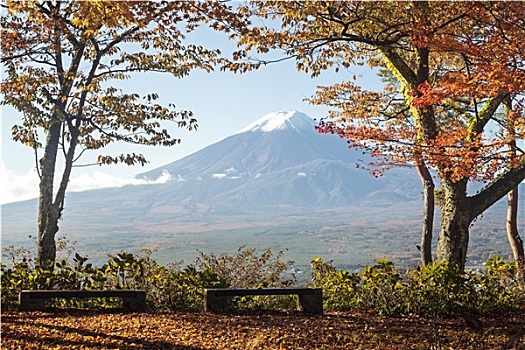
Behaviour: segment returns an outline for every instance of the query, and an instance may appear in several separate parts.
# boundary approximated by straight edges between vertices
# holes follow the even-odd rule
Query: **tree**
[[[416,153],[415,155],[414,162],[422,183],[423,189],[423,211],[422,228],[421,243],[417,247],[420,252],[422,266],[432,263],[432,242],[434,222],[435,206],[435,185],[433,177],[428,167],[425,162],[423,157]],[[384,68],[380,73],[383,78],[384,82],[389,84],[397,90],[401,87],[400,83],[392,73],[392,72]]]
[[[517,223],[518,217],[518,206],[519,186],[515,186],[507,195],[507,210],[506,225],[507,235],[513,254],[516,265],[518,269],[518,275],[521,280],[525,282],[525,255],[523,241],[520,236]],[[514,132],[514,122],[512,104],[512,100],[510,96],[503,102],[504,106],[504,116],[505,114],[504,124],[508,133],[513,134]],[[512,139],[509,144],[509,152],[508,156],[511,163],[512,163],[517,153],[517,145],[516,140]]]
[[[261,3],[253,1],[249,10],[264,19],[271,19],[273,26],[256,27],[238,39],[244,56],[253,50],[263,54],[271,49],[283,49],[285,54],[296,59],[298,69],[315,76],[330,68],[341,72],[356,64],[386,69],[396,77],[397,83],[386,83],[383,91],[365,91],[351,80],[318,89],[311,102],[334,107],[318,128],[322,132],[336,133],[349,140],[351,146],[366,148],[379,159],[373,166],[375,172],[381,172],[393,166],[410,163],[418,167],[423,183],[429,187],[425,191],[426,207],[432,209],[428,168],[435,169],[442,187],[439,192],[442,206],[441,225],[436,255],[438,261],[448,261],[465,268],[470,226],[473,220],[525,179],[525,156],[521,149],[511,163],[507,162],[505,145],[513,140],[522,139],[525,131],[525,116],[517,110],[513,113],[515,133],[499,137],[493,134],[501,132],[501,127],[493,121],[503,101],[509,96],[521,97],[525,89],[524,51],[521,39],[525,36],[524,4],[520,2],[430,2],[290,1],[286,2],[272,1]],[[486,183],[477,194],[468,194],[467,186],[472,180]]]
[[[198,126],[190,111],[176,111],[174,105],[163,106],[156,102],[158,96],[155,92],[142,97],[134,93],[127,93],[113,86],[112,82],[130,78],[132,73],[149,72],[165,72],[181,79],[194,69],[212,70],[214,65],[223,62],[219,51],[185,43],[185,34],[204,22],[214,29],[228,31],[231,26],[240,26],[244,23],[222,2],[93,1],[6,1],[2,15],[2,60],[6,74],[0,89],[4,97],[3,104],[12,106],[22,114],[22,122],[12,128],[13,139],[34,149],[40,183],[38,206],[38,259],[41,264],[53,263],[56,255],[55,238],[63,211],[66,192],[74,163],[85,151],[98,150],[114,142],[121,141],[137,144],[171,146],[181,142],[166,129],[166,123],[173,122],[178,126],[192,130]],[[98,164],[124,163],[130,165],[147,163],[143,154],[99,155]],[[62,166],[63,170],[57,187],[53,181]],[[63,156],[63,165],[59,166],[60,152]]]

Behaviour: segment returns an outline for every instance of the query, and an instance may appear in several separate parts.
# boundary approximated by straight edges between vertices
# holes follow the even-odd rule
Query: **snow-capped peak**
[[[256,121],[239,131],[238,134],[248,132],[269,132],[277,130],[283,130],[291,128],[301,130],[307,129],[308,130],[313,130],[314,126],[316,125],[314,120],[305,114],[294,110],[292,111],[286,111],[270,113],[265,115]]]

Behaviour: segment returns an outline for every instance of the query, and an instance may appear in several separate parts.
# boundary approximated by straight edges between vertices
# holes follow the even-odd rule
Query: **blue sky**
[[[146,167],[137,166],[131,167],[123,165],[80,167],[73,170],[69,190],[80,190],[137,183],[133,178],[137,174],[153,169],[181,158],[233,134],[267,113],[280,111],[299,110],[314,118],[320,118],[326,114],[327,107],[313,106],[302,100],[313,95],[318,85],[327,85],[349,79],[355,74],[362,75],[361,84],[367,88],[378,87],[378,80],[375,74],[364,67],[351,67],[338,73],[329,70],[316,79],[305,73],[296,71],[294,61],[290,60],[278,63],[270,64],[256,71],[240,74],[216,71],[211,73],[195,71],[183,79],[177,79],[167,74],[153,73],[133,75],[131,79],[117,84],[126,91],[145,94],[154,92],[158,94],[162,103],[175,103],[178,109],[192,110],[199,123],[199,130],[190,132],[172,127],[173,132],[183,140],[181,144],[170,148],[160,147],[143,147],[126,144],[117,144],[107,148],[104,154],[143,153],[150,162]],[[13,108],[2,106],[2,160],[0,174],[2,178],[1,203],[27,199],[36,197],[38,193],[38,182],[33,151],[25,146],[15,143],[11,138],[11,127],[20,120],[20,115]],[[234,43],[228,41],[222,34],[201,30],[188,38],[228,54],[234,47]],[[83,155],[78,164],[94,163],[98,152]]]

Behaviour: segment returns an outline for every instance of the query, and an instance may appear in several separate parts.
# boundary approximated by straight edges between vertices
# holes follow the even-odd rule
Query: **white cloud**
[[[116,188],[131,185],[137,185],[160,184],[166,183],[173,179],[170,173],[165,169],[158,178],[153,180],[142,179],[131,177],[124,178],[115,176],[102,172],[95,172],[91,174],[82,174],[78,176],[72,176],[68,189],[73,192],[84,191],[84,190],[104,188]]]
[[[30,169],[24,174],[16,174],[5,167],[5,163],[1,162],[0,167],[0,204],[30,199],[38,197],[38,189],[39,179],[35,169]]]
[[[307,174],[303,172],[299,172],[298,174],[297,172],[297,176],[302,177],[306,177],[307,175]]]
[[[225,173],[214,173],[212,176],[212,178],[219,179],[228,179],[232,180],[241,179],[242,177],[238,175],[230,176]]]
[[[72,174],[68,187],[68,191],[73,192],[105,188],[116,188],[128,185],[162,184],[173,180],[178,181],[186,181],[179,175],[174,179],[165,169],[158,178],[153,180],[140,179],[133,177],[123,178],[99,171],[88,173]],[[36,198],[38,197],[39,191],[38,187],[39,179],[35,169],[31,169],[26,173],[21,175],[7,169],[2,161],[0,168],[0,178],[1,183],[0,194],[0,204],[2,204]],[[58,183],[58,177],[55,181]]]

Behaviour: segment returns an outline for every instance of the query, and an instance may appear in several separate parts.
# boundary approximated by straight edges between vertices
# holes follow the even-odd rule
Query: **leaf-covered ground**
[[[482,318],[484,326],[482,331],[476,332],[468,328],[463,318],[433,318],[429,317],[387,318],[365,314],[345,313],[326,313],[322,316],[306,316],[299,313],[269,313],[226,315],[199,313],[132,313],[84,311],[69,309],[50,312],[2,312],[1,349],[132,349],[186,349],[190,350],[215,349],[436,349],[525,349],[525,316]]]

